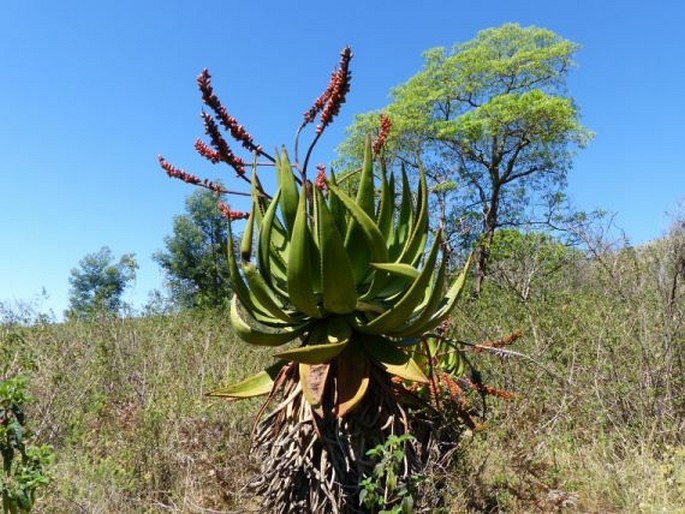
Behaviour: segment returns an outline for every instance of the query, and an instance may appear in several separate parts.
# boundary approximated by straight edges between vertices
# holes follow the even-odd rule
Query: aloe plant
[[[297,406],[297,414],[289,421],[294,425],[307,422],[323,433],[331,418],[338,420],[331,435],[345,425],[345,417],[355,417],[363,425],[368,419],[368,406],[397,401],[390,384],[394,375],[401,380],[428,383],[427,375],[411,356],[411,346],[419,341],[421,336],[438,326],[452,311],[465,282],[466,268],[445,292],[447,271],[441,232],[430,235],[426,181],[422,168],[419,172],[418,194],[412,195],[407,174],[402,170],[399,207],[395,206],[395,177],[382,167],[378,169],[380,192],[376,194],[371,146],[368,140],[355,199],[349,196],[337,183],[334,174],[318,187],[306,181],[299,187],[285,150],[276,161],[278,189],[270,202],[254,188],[252,209],[240,245],[240,257],[229,250],[231,278],[235,292],[231,307],[231,321],[238,335],[249,344],[279,347],[299,338],[300,344],[276,352],[277,363],[259,374],[211,393],[216,396],[241,398],[287,391],[285,408]],[[409,431],[400,404],[380,414],[379,420],[392,426],[388,434]],[[282,475],[283,467],[293,465],[270,446],[261,459]],[[261,494],[275,494],[278,503],[290,503],[299,496],[286,497],[279,481],[268,480]],[[272,442],[279,437],[268,422],[257,431],[257,439]],[[311,441],[311,458],[322,451],[314,429]],[[387,435],[372,426],[369,441],[381,442]],[[356,483],[362,470],[350,476],[348,482]],[[364,455],[367,448],[358,448],[354,455]],[[340,463],[353,459],[346,454]]]
[[[247,343],[264,346],[280,346],[299,338],[303,344],[276,353],[279,363],[265,371],[236,384],[214,391],[213,395],[239,398],[269,394],[279,373],[291,363],[297,363],[300,386],[307,400],[317,412],[343,417],[365,399],[372,367],[409,381],[428,382],[427,377],[406,349],[441,323],[453,309],[464,284],[466,268],[455,280],[445,294],[446,261],[440,231],[429,237],[428,202],[424,171],[420,169],[418,195],[413,199],[406,172],[402,171],[400,208],[395,207],[395,177],[380,168],[380,194],[376,196],[370,142],[367,143],[356,199],[351,197],[337,184],[333,174],[324,187],[298,186],[286,152],[277,160],[278,188],[270,203],[255,190],[252,208],[240,246],[240,258],[229,250],[231,278],[235,293],[231,307],[231,320],[237,334]],[[323,402],[326,386],[337,386],[336,401],[327,407]],[[350,373],[347,363],[358,363]],[[256,239],[255,263],[251,252]]]
[[[277,347],[274,364],[258,374],[212,392],[215,397],[244,398],[267,395],[253,434],[253,450],[262,467],[262,473],[252,484],[267,509],[277,512],[359,512],[360,481],[374,468],[365,455],[392,435],[401,436],[413,428],[408,402],[422,402],[404,384],[429,382],[425,369],[414,360],[414,346],[450,314],[462,290],[469,263],[449,285],[442,233],[430,231],[428,195],[424,169],[418,169],[418,191],[414,194],[404,168],[397,176],[387,170],[379,156],[383,133],[373,143],[367,138],[362,169],[338,175],[355,178],[356,194],[350,194],[334,174],[321,169],[315,183],[306,174],[312,148],[339,108],[349,87],[349,49],[345,50],[329,85],[308,112],[298,133],[321,112],[320,123],[302,166],[298,163],[296,138],[294,163],[284,149],[272,158],[227,114],[210,88],[206,71],[199,80],[204,99],[226,130],[256,154],[251,177],[247,177],[245,163],[230,151],[207,114],[202,115],[214,149],[197,142],[198,151],[214,163],[224,161],[235,169],[239,177],[251,183],[251,211],[245,216],[226,209],[228,219],[248,217],[238,249],[233,247],[232,228],[229,232],[228,258],[233,291],[230,315],[236,334],[248,344]],[[258,156],[274,161],[278,188],[271,197],[264,192],[256,171]],[[222,187],[174,168],[160,157],[161,164],[168,174],[222,193]],[[420,467],[420,459],[414,446],[407,446],[404,477]],[[387,132],[391,123],[386,118],[381,129]]]

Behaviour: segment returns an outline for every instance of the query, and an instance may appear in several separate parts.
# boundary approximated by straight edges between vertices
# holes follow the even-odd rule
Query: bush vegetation
[[[552,252],[534,236],[528,246],[516,238],[515,252],[502,252],[481,295],[465,301],[454,317],[451,330],[456,339],[477,342],[497,340],[520,329],[524,336],[508,349],[528,355],[527,360],[506,354],[471,353],[488,382],[515,393],[514,400],[489,399],[487,418],[461,441],[456,460],[446,472],[449,503],[445,512],[681,512],[685,501],[685,382],[685,301],[685,236],[677,226],[667,237],[639,248],[605,245],[600,238],[584,237],[585,249]],[[233,337],[227,315],[219,310],[130,319],[102,318],[58,324],[25,316],[7,317],[0,331],[2,354],[28,375],[34,402],[25,409],[36,441],[53,446],[56,457],[51,482],[36,501],[36,512],[249,512],[258,506],[241,488],[257,468],[248,458],[251,420],[259,405],[255,402],[234,403],[205,397],[207,390],[235,381],[271,361],[268,352],[256,352]],[[560,262],[555,266],[534,266],[539,252]]]

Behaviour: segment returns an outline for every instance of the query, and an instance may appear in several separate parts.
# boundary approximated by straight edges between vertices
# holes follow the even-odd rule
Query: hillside
[[[505,349],[522,353],[528,358],[475,352],[469,355],[488,383],[515,393],[514,400],[490,399],[482,428],[466,432],[453,468],[448,471],[448,512],[685,512],[685,431],[685,313],[682,239],[676,233],[645,248],[562,252],[553,264],[539,246],[501,257],[480,298],[466,297],[452,321],[451,334],[457,339],[474,342],[497,341],[518,330],[524,335]],[[270,359],[268,352],[250,352],[233,335],[225,312],[198,312],[124,320],[104,318],[91,322],[4,324],[0,329],[1,352],[11,371],[28,372],[34,400],[27,414],[37,440],[51,444],[56,455],[51,484],[42,494],[35,509],[39,512],[249,512],[255,504],[243,487],[254,468],[248,457],[251,421],[259,402],[230,403],[204,396],[208,390],[257,370]]]

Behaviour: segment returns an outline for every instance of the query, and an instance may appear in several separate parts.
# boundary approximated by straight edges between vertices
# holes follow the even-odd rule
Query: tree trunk
[[[493,241],[498,219],[498,210],[500,194],[500,186],[494,187],[487,207],[484,211],[483,226],[483,231],[477,249],[476,277],[475,288],[475,296],[481,295],[482,285],[485,279],[490,253],[490,248]]]

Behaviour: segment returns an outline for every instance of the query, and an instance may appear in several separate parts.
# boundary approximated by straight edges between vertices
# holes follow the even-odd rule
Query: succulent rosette
[[[428,382],[425,374],[412,357],[412,345],[442,322],[454,308],[465,281],[466,267],[447,288],[447,261],[441,231],[431,234],[429,228],[428,195],[424,170],[419,168],[418,192],[413,196],[406,171],[401,172],[399,202],[396,206],[396,178],[382,166],[377,167],[378,189],[375,179],[371,143],[367,140],[363,164],[358,176],[356,197],[352,197],[340,186],[332,172],[323,187],[296,178],[285,149],[276,160],[278,186],[273,198],[267,200],[253,175],[252,209],[240,244],[240,257],[229,247],[229,258],[234,294],[231,306],[231,322],[239,337],[250,344],[277,347],[299,339],[301,344],[276,352],[277,363],[256,375],[211,393],[218,396],[239,398],[270,394],[279,373],[290,363],[297,363],[302,391],[311,406],[321,415],[331,410],[340,418],[362,402],[369,388],[371,368],[375,368],[409,381]],[[330,387],[336,389],[328,396],[335,400],[328,406],[324,400]]]

